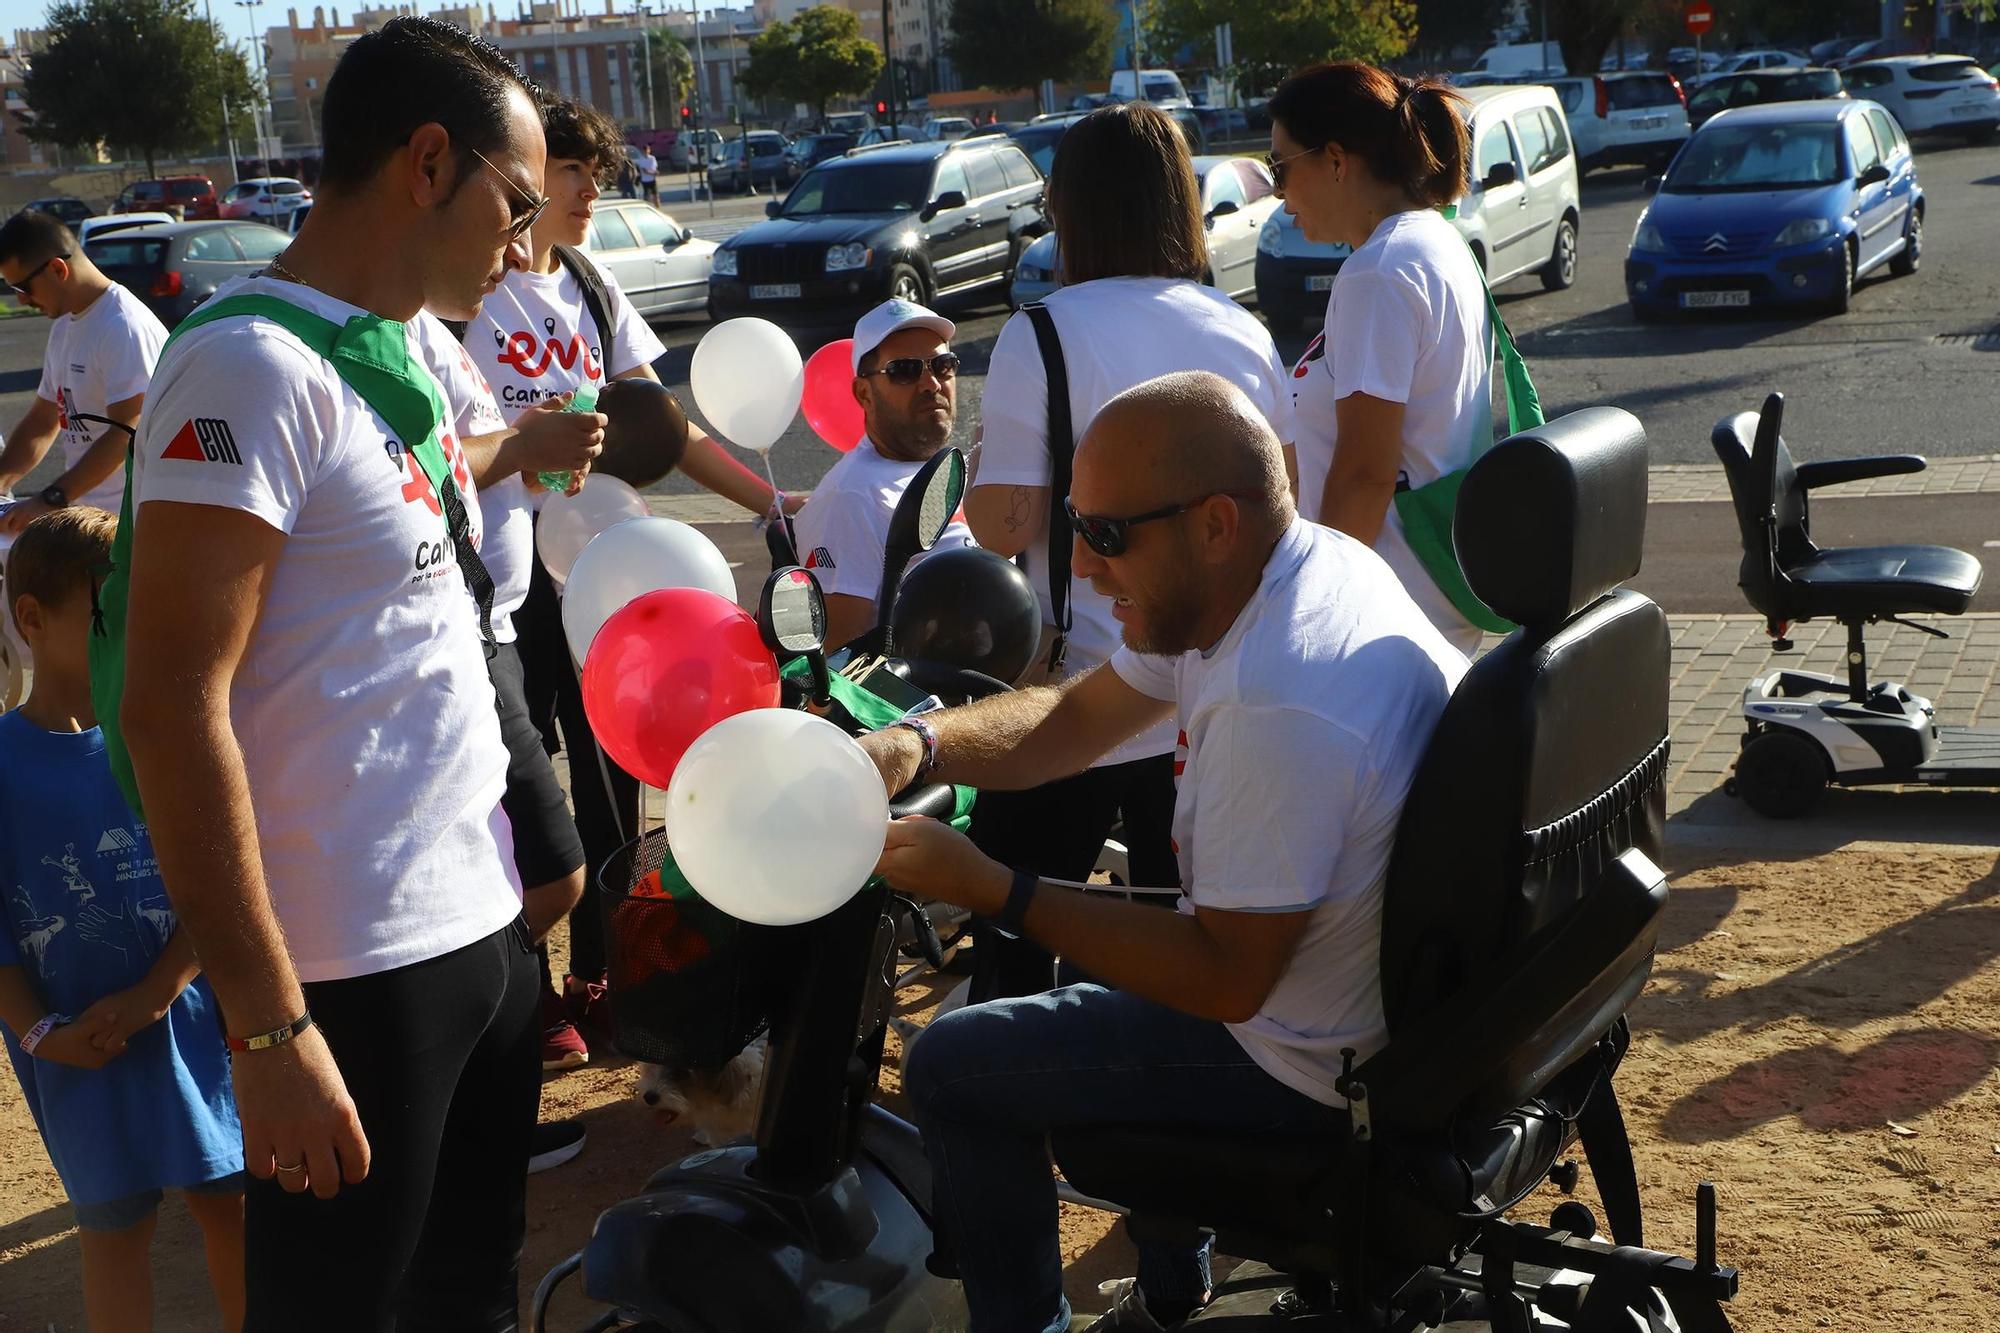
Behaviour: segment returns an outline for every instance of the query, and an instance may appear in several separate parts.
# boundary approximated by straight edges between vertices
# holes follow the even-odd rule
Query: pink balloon
[[[826,344],[814,353],[804,366],[804,391],[802,405],[807,421],[824,442],[839,452],[849,452],[858,444],[865,431],[864,416],[860,405],[853,397],[852,338]]]

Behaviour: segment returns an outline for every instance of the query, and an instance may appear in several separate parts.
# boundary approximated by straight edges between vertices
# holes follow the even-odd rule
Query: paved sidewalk
[[[1821,492],[1825,496],[1852,497],[2000,492],[2000,455],[1983,455],[1933,459],[1924,471],[1851,483]],[[1656,503],[1726,501],[1731,498],[1721,465],[1659,465],[1650,469],[1649,501]]]

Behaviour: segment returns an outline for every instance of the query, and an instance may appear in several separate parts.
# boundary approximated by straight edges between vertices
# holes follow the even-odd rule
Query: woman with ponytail
[[[1477,646],[1480,630],[1459,611],[1406,541],[1394,497],[1463,469],[1492,442],[1492,333],[1483,276],[1464,240],[1439,210],[1465,192],[1469,146],[1460,96],[1439,80],[1411,80],[1362,63],[1341,62],[1304,69],[1287,80],[1272,99],[1272,170],[1287,207],[1308,239],[1353,246],[1332,288],[1325,329],[1294,370],[1295,466],[1300,514],[1370,544],[1385,558],[1432,622],[1463,651]]]

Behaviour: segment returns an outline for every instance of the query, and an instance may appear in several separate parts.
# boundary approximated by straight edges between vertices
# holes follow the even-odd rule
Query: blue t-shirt
[[[110,774],[101,730],[50,734],[17,712],[0,716],[0,962],[24,968],[30,985],[46,1009],[75,1017],[100,998],[140,982],[176,928],[146,829],[125,803]],[[152,1189],[205,1183],[242,1170],[241,1138],[216,1003],[204,979],[184,989],[162,1020],[133,1035],[124,1052],[99,1070],[85,1070],[25,1055],[1,1024],[5,1045],[52,1161],[73,1203],[104,1203]]]

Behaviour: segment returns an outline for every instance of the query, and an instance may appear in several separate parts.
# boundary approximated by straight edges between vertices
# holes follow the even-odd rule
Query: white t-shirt
[[[841,458],[823,477],[793,520],[798,550],[806,568],[812,569],[824,592],[858,597],[873,603],[879,595],[887,531],[893,511],[924,462],[886,459],[865,435],[860,444]],[[933,550],[950,549],[974,544],[961,515],[955,516]]]
[[[639,158],[637,162],[637,169],[641,183],[652,183],[657,176],[658,164],[657,158],[649,151],[645,151]]]
[[[1336,444],[1335,402],[1357,392],[1405,405],[1401,472],[1415,489],[1469,465],[1493,443],[1491,327],[1483,281],[1465,241],[1452,224],[1432,209],[1394,213],[1344,262],[1331,290],[1324,336],[1293,369],[1300,514],[1317,523]],[[1461,616],[1406,543],[1393,501],[1375,546],[1431,620],[1464,652],[1477,647],[1481,631]]]
[[[608,358],[576,278],[560,262],[552,275],[511,270],[466,329],[465,350],[508,424],[545,398],[571,392],[588,383],[601,388],[608,379],[649,364],[664,353],[663,344],[619,290],[613,277],[600,267],[613,327]],[[490,539],[481,550],[496,587],[494,613],[495,637],[510,642],[515,635],[509,618],[505,635],[500,634],[502,613],[509,617],[526,599],[534,559],[533,514],[540,501],[518,476],[501,480],[480,495]]]
[[[80,314],[58,316],[52,323],[37,394],[59,408],[59,435],[66,469],[73,466],[111,426],[76,420],[77,413],[106,416],[108,405],[146,392],[168,331],[153,313],[125,288],[114,284]],[[122,505],[125,469],[121,466],[100,484],[84,494],[68,497],[72,503],[93,506],[117,515]]]
[[[518,472],[496,478],[476,493],[484,532],[479,551],[495,586],[490,622],[496,642],[512,642],[517,637],[510,618],[527,597],[533,546],[532,498]],[[447,411],[461,440],[502,430],[508,425],[485,379],[471,359],[466,348],[451,341],[449,330],[425,315],[427,348],[435,341],[427,331],[434,326],[449,345],[440,348],[442,364],[431,366],[444,388]]]
[[[1190,281],[1146,278],[1111,278],[1060,288],[1045,299],[1062,343],[1070,393],[1072,427],[1079,441],[1102,405],[1121,392],[1161,375],[1190,370],[1210,370],[1237,384],[1266,415],[1281,441],[1291,441],[1291,410],[1285,370],[1268,331],[1255,317],[1217,290]],[[976,485],[1050,487],[1051,463],[1047,439],[1047,384],[1039,346],[1028,317],[1019,314],[1005,324],[994,347],[982,402],[983,443]],[[1110,600],[1094,591],[1087,580],[1072,579],[1069,595],[1072,623],[1066,660],[1072,675],[1108,660],[1123,642]],[[1124,762],[1167,752],[1174,744],[1171,728],[1161,725],[1105,756],[1100,765]],[[1028,543],[1026,570],[1040,600],[1045,623],[1054,623],[1049,598],[1046,530]],[[1063,495],[1051,495],[1050,520],[1061,524]]]
[[[442,955],[503,928],[520,909],[510,827],[500,805],[508,765],[473,605],[452,552],[440,503],[416,459],[330,364],[273,321],[249,316],[219,321],[184,334],[161,361],[142,420],[135,458],[135,504],[159,500],[217,506],[251,513],[286,534],[263,610],[231,689],[231,720],[247,769],[267,884],[301,979],[319,981],[374,974]],[[363,312],[301,285],[258,276],[226,285],[216,299],[239,293],[274,295],[340,323]],[[448,330],[422,314],[408,326],[412,354],[434,373],[457,358]],[[476,494],[455,430],[447,422],[441,440],[463,494]],[[466,505],[477,542],[480,508]]]
[[[1278,542],[1253,596],[1228,632],[1210,649],[1162,659],[1121,649],[1111,664],[1122,680],[1152,697],[1175,702],[1182,738],[1173,831],[1185,892],[1180,907],[1261,913],[1312,911],[1294,956],[1255,1018],[1229,1027],[1249,1055],[1275,1079],[1325,1104],[1344,1104],[1335,1086],[1344,1046],[1366,1059],[1387,1037],[1378,974],[1383,888],[1403,802],[1442,709],[1468,664],[1423,616],[1379,556],[1346,535],[1297,520]]]

